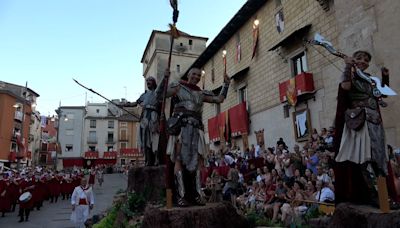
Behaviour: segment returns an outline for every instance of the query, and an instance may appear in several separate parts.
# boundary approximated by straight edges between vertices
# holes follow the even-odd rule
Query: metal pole
[[[58,116],[57,130],[56,143],[56,147],[54,163],[54,168],[55,172],[57,170],[58,154],[58,146],[60,145],[59,141],[60,125],[61,121],[60,120],[61,113],[60,106],[56,111],[56,112]]]

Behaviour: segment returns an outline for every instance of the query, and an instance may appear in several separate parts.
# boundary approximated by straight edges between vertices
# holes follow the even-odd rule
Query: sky
[[[93,89],[110,99],[118,99],[125,98],[129,101],[135,101],[144,90],[143,69],[140,61],[152,30],[169,31],[168,25],[172,20],[172,9],[169,4],[169,0],[147,0],[143,1],[135,0],[0,0],[0,81],[16,84],[23,86],[28,82],[28,87],[40,95],[37,101],[37,110],[43,115],[52,115],[61,102],[61,106],[84,106],[86,100],[90,102],[106,102],[103,98],[91,93],[74,83],[73,77],[81,83]],[[247,0],[178,0],[179,15],[177,28],[191,35],[209,38],[208,45]]]

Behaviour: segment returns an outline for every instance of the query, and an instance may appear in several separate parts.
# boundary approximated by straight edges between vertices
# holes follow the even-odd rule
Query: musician
[[[19,206],[20,204],[19,214],[20,218],[19,222],[28,221],[29,219],[30,212],[34,205],[33,196],[32,198],[32,193],[35,187],[31,177],[23,175],[21,181],[19,185],[20,188],[19,191],[21,195],[26,192],[29,192],[31,197],[27,198],[26,201],[21,201],[21,197],[20,199]],[[25,221],[24,218],[24,214],[25,216]]]
[[[96,172],[94,168],[92,167],[89,174],[89,185],[93,187],[95,183],[95,178]]]
[[[10,181],[7,174],[0,174],[0,212],[2,213],[1,217],[4,217],[6,212],[9,212],[11,208],[11,192],[9,188],[10,184]]]
[[[178,199],[177,202],[179,207],[188,206],[188,201],[193,204],[200,205],[205,205],[204,201],[202,197],[200,174],[200,168],[202,167],[207,150],[205,143],[203,128],[202,115],[203,103],[222,103],[227,95],[229,84],[229,80],[225,74],[223,86],[218,97],[211,92],[201,90],[197,85],[201,77],[201,70],[197,68],[191,68],[188,73],[188,81],[173,82],[168,86],[167,97],[173,97],[174,108],[173,113],[168,122],[168,130],[170,134],[167,149],[167,153],[175,164],[174,170],[176,181]],[[166,71],[161,86],[165,83],[171,72]]]
[[[350,202],[371,204],[377,206],[378,199],[374,184],[375,180],[370,176],[386,176],[388,172],[387,166],[388,156],[385,150],[385,138],[379,104],[386,104],[380,100],[383,98],[374,94],[374,85],[370,82],[360,77],[360,73],[356,72],[356,68],[369,78],[369,74],[364,71],[368,68],[371,60],[371,54],[365,51],[356,51],[352,57],[344,57],[345,66],[343,76],[339,88],[338,103],[336,117],[337,138],[341,139],[334,143],[337,151],[336,160],[337,164],[335,170],[336,179],[335,186],[337,202]],[[382,83],[388,85],[389,81],[389,73],[388,69],[382,67]],[[346,120],[342,119],[347,115]],[[372,168],[373,173],[369,172]],[[352,186],[348,186],[350,182]]]
[[[74,222],[75,226],[78,228],[83,228],[85,227],[85,223],[89,216],[90,210],[93,209],[94,203],[94,198],[93,194],[92,187],[87,185],[87,181],[84,177],[81,181],[81,182],[80,186],[76,187],[75,188],[71,197],[72,211],[71,217],[71,221]]]

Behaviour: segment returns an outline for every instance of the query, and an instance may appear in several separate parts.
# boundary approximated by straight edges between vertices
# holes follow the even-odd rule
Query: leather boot
[[[185,189],[183,180],[183,176],[182,171],[178,171],[175,175],[175,183],[177,195],[177,206],[180,207],[184,207],[188,206],[188,203],[185,198]]]
[[[369,198],[370,198],[369,202],[364,202],[374,207],[379,208],[379,202],[377,189],[375,187],[376,177],[374,173],[368,170],[367,166],[363,166],[365,167],[362,167],[362,172],[363,178],[368,188],[367,190],[370,196]]]

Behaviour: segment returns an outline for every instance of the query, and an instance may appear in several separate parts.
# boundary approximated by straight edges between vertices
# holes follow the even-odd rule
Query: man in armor
[[[372,204],[378,207],[378,195],[375,188],[376,176],[386,177],[388,174],[388,156],[385,149],[385,135],[379,106],[385,107],[387,103],[383,103],[381,94],[376,94],[374,84],[359,76],[355,69],[358,69],[369,78],[369,74],[364,72],[368,67],[372,56],[367,51],[356,51],[353,56],[344,58],[346,64],[339,89],[338,104],[336,116],[336,129],[339,129],[338,134],[338,139],[335,143],[337,154],[335,159],[337,163],[335,171],[336,180],[335,185],[335,189],[337,196],[337,202],[351,202]],[[389,83],[389,72],[386,68],[382,68],[382,83],[388,85]]]
[[[140,122],[139,132],[138,137],[138,141],[141,149],[144,153],[145,157],[145,166],[151,166],[157,165],[162,161],[158,152],[159,136],[159,125],[160,103],[157,97],[157,92],[156,90],[157,86],[156,81],[154,77],[148,77],[146,80],[148,90],[140,96],[136,103],[143,107]]]
[[[187,206],[190,204],[201,205],[205,205],[202,195],[200,177],[200,168],[203,164],[203,160],[205,157],[207,150],[204,135],[202,119],[202,110],[204,102],[211,103],[222,103],[226,97],[229,85],[229,80],[226,76],[220,94],[216,96],[211,92],[200,89],[197,85],[201,77],[201,70],[197,68],[193,68],[188,72],[187,81],[172,82],[168,87],[166,97],[172,97],[174,105],[173,113],[167,124],[169,136],[168,144],[166,152],[174,163],[175,184],[177,195],[177,205],[181,207]],[[165,78],[169,77],[169,71],[166,71],[164,81],[160,84],[164,85]]]

